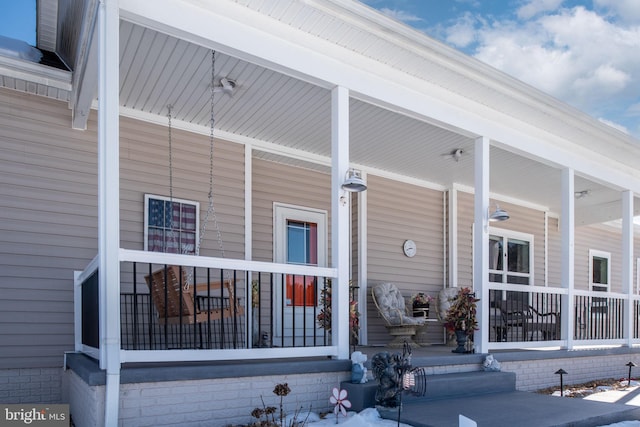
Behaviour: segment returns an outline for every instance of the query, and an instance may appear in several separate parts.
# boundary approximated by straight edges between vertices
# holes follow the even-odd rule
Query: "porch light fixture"
[[[227,77],[220,78],[220,85],[214,85],[213,90],[216,93],[221,92],[227,95],[232,96],[233,92],[237,85],[236,81],[232,79]]]
[[[492,213],[489,216],[489,222],[499,222],[507,220],[511,217],[509,215],[505,210],[501,209],[497,204],[496,206],[496,210]]]
[[[349,168],[346,174],[345,182],[342,185],[342,189],[351,192],[361,192],[366,190],[367,186],[364,180],[363,180],[361,171],[357,169],[353,168]]]
[[[587,190],[576,191],[574,194],[575,198],[577,199],[581,199],[586,197],[590,195],[591,191],[592,190],[585,189]]]

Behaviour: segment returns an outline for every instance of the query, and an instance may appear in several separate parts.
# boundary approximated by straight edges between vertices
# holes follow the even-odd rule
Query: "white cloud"
[[[584,91],[596,88],[606,88],[608,92],[615,93],[625,88],[631,78],[628,74],[611,66],[611,65],[606,64],[600,66],[591,73],[587,73],[576,80],[574,84],[574,88],[581,89]]]
[[[424,20],[420,17],[402,10],[392,9],[387,8],[383,8],[379,10],[384,14],[390,17],[395,19],[406,23],[423,21]]]
[[[596,117],[601,117],[637,135],[640,130],[637,120],[640,109],[640,25],[632,26],[622,22],[609,20],[605,17],[582,7],[577,7],[570,9],[560,9],[552,13],[540,14],[529,20],[482,21],[478,17],[462,16],[455,24],[446,28],[446,41],[458,47],[472,49],[475,57]],[[629,122],[635,114],[636,122]],[[596,0],[602,2],[611,0]]]
[[[445,38],[446,42],[458,48],[464,49],[477,41],[475,28],[476,20],[470,13],[466,13],[451,26],[445,29]]]
[[[619,124],[603,118],[599,118],[598,120],[603,123],[608,125],[626,134],[630,134],[629,130],[624,126]]]
[[[516,15],[521,19],[529,19],[541,13],[556,10],[562,4],[563,0],[530,0],[528,3],[522,6],[516,11]]]
[[[596,8],[601,8],[620,20],[620,21],[632,24],[636,24],[640,23],[640,5],[638,0],[594,0],[594,4]]]

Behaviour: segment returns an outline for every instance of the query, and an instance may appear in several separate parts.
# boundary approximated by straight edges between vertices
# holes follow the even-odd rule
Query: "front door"
[[[301,265],[326,266],[327,252],[327,211],[289,205],[275,204],[274,245],[275,262]],[[285,345],[292,345],[297,344],[304,339],[308,342],[314,338],[322,339],[324,330],[318,328],[316,318],[319,311],[320,293],[323,283],[319,283],[315,276],[295,275],[285,275],[276,288],[274,307],[276,307],[275,320],[276,318],[275,338],[284,339]],[[297,337],[294,344],[293,336]]]

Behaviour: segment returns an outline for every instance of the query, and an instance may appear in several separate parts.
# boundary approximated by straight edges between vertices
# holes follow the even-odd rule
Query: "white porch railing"
[[[121,362],[138,362],[257,359],[322,356],[338,356],[338,347],[332,344],[332,337],[318,323],[318,314],[327,307],[320,306],[320,295],[329,278],[335,282],[337,275],[336,269],[264,262],[160,253],[120,249],[120,274]],[[99,337],[98,312],[109,308],[98,302],[98,264],[94,261],[85,271],[76,273],[76,349],[98,358]],[[150,292],[153,272],[157,273],[156,278],[169,278],[169,266],[176,266],[178,304],[171,313],[169,292]],[[161,287],[171,287],[170,281],[159,279]],[[216,282],[225,286],[210,285]]]
[[[489,349],[552,347],[568,348],[571,341],[571,347],[584,346],[601,346],[635,344],[640,344],[639,334],[640,326],[640,296],[608,292],[573,290],[573,297],[571,301],[566,301],[570,292],[565,288],[545,287],[496,283],[488,283],[490,297],[488,302],[489,320],[487,327],[489,332]],[[571,339],[567,339],[567,334],[563,328],[572,319],[573,329],[569,332]],[[631,328],[626,323],[628,307],[631,307]],[[568,307],[567,312],[563,311],[563,307]],[[628,302],[631,297],[631,306]]]

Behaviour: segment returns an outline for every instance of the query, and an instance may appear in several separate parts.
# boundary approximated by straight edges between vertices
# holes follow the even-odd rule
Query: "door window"
[[[494,233],[489,236],[489,281],[494,282],[502,283],[523,284],[528,285],[532,283],[532,268],[533,258],[532,250],[533,236],[520,233],[510,232],[506,232],[503,234]]]
[[[313,222],[293,220],[288,219],[286,229],[287,263],[318,266],[318,224]],[[316,292],[316,280],[314,276],[287,275],[286,280],[286,306],[315,306],[317,301]]]

